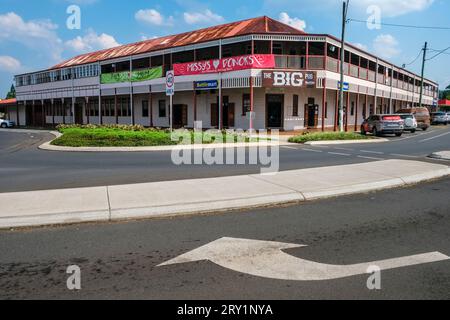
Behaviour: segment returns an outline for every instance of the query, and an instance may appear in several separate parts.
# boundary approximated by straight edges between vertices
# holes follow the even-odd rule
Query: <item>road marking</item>
[[[438,135],[438,136],[431,137],[423,140],[420,140],[419,143],[428,141],[438,138],[445,136],[449,134],[450,134],[450,132],[446,132],[446,133]]]
[[[386,160],[382,158],[371,157],[363,156],[356,156],[359,158],[371,160]]]
[[[335,265],[318,263],[289,255],[281,250],[287,249],[305,247],[305,245],[301,245],[277,242],[230,238],[221,238],[161,264],[157,267],[207,260],[227,269],[264,278],[297,281],[317,281],[343,278],[368,273],[368,267],[376,266],[383,270],[391,269],[447,260],[450,257],[438,252],[434,252],[384,260],[348,265]]]
[[[295,150],[299,150],[300,148],[293,147],[287,146],[283,146],[280,148]]]
[[[364,153],[377,154],[381,155],[385,153],[384,152],[370,151],[364,150],[360,150],[360,152]]]
[[[316,150],[312,149],[302,148],[301,150],[312,152],[322,153],[324,151],[320,150]]]
[[[352,156],[349,154],[335,152],[328,152],[328,154],[336,155],[345,156]]]
[[[354,149],[349,148],[337,147],[332,148],[338,150],[350,151],[354,151]]]
[[[400,154],[389,154],[392,156],[404,157],[409,158],[419,158],[419,156],[408,155]]]

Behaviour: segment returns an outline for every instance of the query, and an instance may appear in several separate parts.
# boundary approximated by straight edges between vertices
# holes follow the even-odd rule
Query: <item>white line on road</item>
[[[293,147],[287,146],[283,146],[280,148],[295,150],[299,150],[300,148]]]
[[[349,154],[342,153],[332,152],[328,152],[328,154],[336,155],[345,156],[352,156]]]
[[[441,134],[437,136],[432,137],[422,140],[419,141],[419,143],[428,141],[438,138],[445,136],[449,134],[450,134],[450,132],[446,132],[446,133]]]
[[[419,158],[419,156],[408,155],[402,154],[389,154],[392,156],[402,157],[413,158]]]
[[[310,149],[302,148],[301,150],[312,152],[320,153],[324,152],[322,150],[318,150]]]
[[[364,153],[377,154],[381,155],[385,153],[383,152],[374,151],[360,150],[360,152]]]
[[[332,148],[338,150],[350,151],[354,151],[354,149],[349,148],[337,147]]]
[[[382,158],[371,157],[363,156],[356,156],[359,158],[371,160],[386,160]]]

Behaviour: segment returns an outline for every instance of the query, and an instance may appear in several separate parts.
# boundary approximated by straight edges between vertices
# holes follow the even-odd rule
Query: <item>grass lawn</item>
[[[154,146],[168,146],[172,145],[200,143],[206,144],[228,142],[228,143],[243,142],[250,142],[249,138],[234,134],[228,135],[221,134],[201,133],[195,133],[191,130],[176,134],[179,141],[172,141],[170,131],[153,129],[145,129],[139,126],[61,126],[57,129],[64,135],[56,139],[50,144],[58,146],[79,147],[131,147]],[[252,142],[257,140],[252,138]]]
[[[322,141],[345,140],[365,140],[374,138],[370,136],[365,136],[355,132],[320,132],[318,133],[309,133],[301,135],[296,136],[289,139],[289,142],[296,143],[303,143],[311,141]]]

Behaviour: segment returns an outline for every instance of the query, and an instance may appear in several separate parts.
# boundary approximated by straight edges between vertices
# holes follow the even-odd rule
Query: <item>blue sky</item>
[[[340,36],[340,12],[342,4],[341,0],[261,0],[257,1],[219,0],[214,1],[180,0],[151,1],[135,0],[129,1],[117,0],[0,0],[0,97],[4,96],[11,85],[14,74],[44,69],[73,56],[82,53],[159,36],[193,30],[203,27],[264,15],[283,21],[311,33],[328,33],[336,36]],[[430,49],[438,50],[450,47],[450,30],[431,30],[411,29],[383,26],[379,29],[368,29],[366,24],[353,22],[348,25],[348,41],[399,65],[412,62],[417,56],[425,41],[429,42]],[[450,0],[351,0],[349,18],[367,20],[370,16],[367,11],[373,3],[378,6],[382,23],[389,23],[415,25],[450,26],[447,15],[450,10]],[[427,63],[426,77],[440,82],[441,88],[450,84],[450,54],[443,54]],[[81,8],[81,30],[69,30],[65,24],[69,15],[65,11],[73,3]],[[419,73],[421,60],[418,60],[407,68]]]

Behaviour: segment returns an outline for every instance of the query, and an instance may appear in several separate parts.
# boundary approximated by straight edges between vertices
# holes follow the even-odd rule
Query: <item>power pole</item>
[[[340,90],[339,99],[339,128],[342,133],[344,131],[343,116],[344,91],[344,74],[345,52],[345,35],[347,19],[348,8],[349,4],[349,0],[345,1],[347,2],[343,2],[343,6],[342,29],[341,44],[340,61],[340,79],[339,92]]]
[[[425,45],[423,51],[423,58],[421,74],[421,83],[420,92],[419,103],[419,107],[422,107],[423,92],[424,82],[424,74],[426,58],[427,48],[427,42],[425,42]]]

